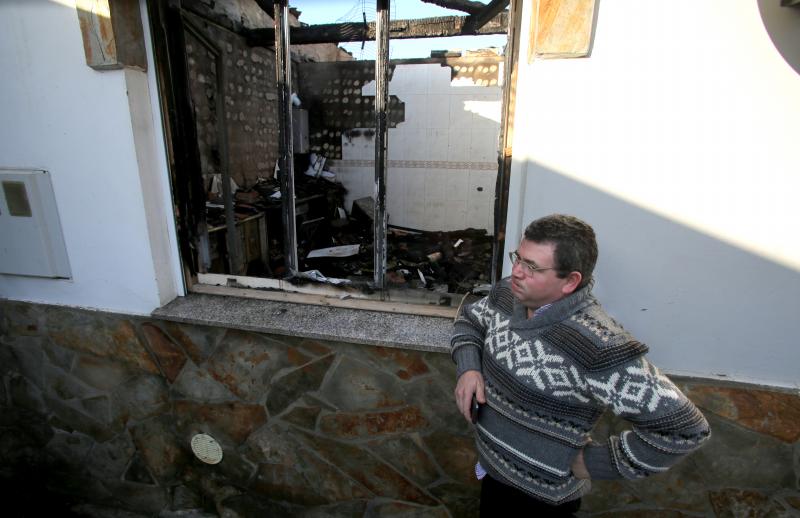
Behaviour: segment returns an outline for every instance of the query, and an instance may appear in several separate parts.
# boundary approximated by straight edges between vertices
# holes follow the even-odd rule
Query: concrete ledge
[[[447,318],[401,314],[279,302],[193,293],[176,299],[153,312],[152,316],[165,320],[199,325],[214,326],[275,334],[416,350],[449,353],[449,344],[453,321]]]

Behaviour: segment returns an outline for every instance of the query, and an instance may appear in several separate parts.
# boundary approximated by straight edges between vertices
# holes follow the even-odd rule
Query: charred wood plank
[[[388,166],[388,135],[389,73],[389,52],[390,32],[389,0],[377,0],[377,18],[376,22],[377,36],[377,46],[375,68],[376,89],[375,100],[376,133],[375,140],[375,186],[374,229],[374,283],[376,288],[381,290],[382,300],[385,294],[388,244],[386,238],[388,222],[388,216],[386,210],[386,189]]]
[[[279,130],[280,140],[279,147],[280,181],[282,208],[282,219],[284,234],[284,248],[285,266],[289,275],[294,275],[298,270],[295,193],[294,168],[294,152],[292,118],[292,79],[288,0],[273,0],[273,44],[276,56],[276,82],[279,93]]]
[[[494,213],[494,234],[491,265],[491,280],[493,284],[499,281],[502,277],[503,260],[506,237],[509,199],[510,177],[513,150],[512,148],[517,90],[518,66],[520,54],[520,47],[521,13],[524,0],[510,0],[510,14],[512,25],[509,30],[505,54],[504,79],[501,126],[501,153],[498,162],[498,174],[496,179]]]
[[[480,2],[469,0],[422,0],[423,2],[450,9],[457,10],[471,14],[476,14],[481,12],[487,5]]]
[[[466,21],[463,29],[465,34],[482,34],[481,29],[507,7],[509,0],[493,0],[480,12],[469,16]]]
[[[407,39],[457,36],[467,34],[506,34],[508,24],[508,13],[501,13],[473,32],[464,32],[465,26],[469,17],[452,16],[407,20],[395,20],[390,22],[390,39]],[[290,28],[290,39],[292,44],[306,44],[375,41],[375,22],[366,24],[356,23],[324,24]],[[274,45],[274,29],[266,29],[245,30],[245,36],[250,46],[270,47]]]
[[[272,0],[255,0],[255,3],[267,14],[271,17],[273,17],[274,11],[274,5]]]

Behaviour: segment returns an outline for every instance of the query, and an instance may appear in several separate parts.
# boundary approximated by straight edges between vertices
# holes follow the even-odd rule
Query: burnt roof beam
[[[389,98],[389,61],[390,33],[390,0],[377,0],[376,35],[375,85],[376,89],[374,106],[376,131],[375,144],[374,190],[375,194],[373,239],[374,255],[374,286],[381,291],[381,299],[385,300],[388,243],[386,237],[387,233],[388,217],[386,209],[388,160]]]
[[[274,18],[274,5],[272,0],[255,0],[255,3],[268,15],[272,18]]]
[[[472,0],[422,0],[422,2],[439,6],[445,8],[465,12],[471,15],[479,14],[487,5],[480,2]],[[271,16],[273,12],[271,0],[255,0],[256,4],[264,11]]]
[[[472,0],[422,0],[422,2],[427,3],[449,9],[465,12],[471,15],[479,15],[487,9],[487,4]],[[256,4],[265,12],[272,17],[273,14],[273,8],[271,0],[255,0]],[[507,6],[508,1],[504,2]]]
[[[465,32],[465,26],[470,17],[454,16],[404,20],[395,20],[390,22],[390,39],[405,39],[458,36],[468,34],[506,34],[508,25],[508,13],[502,12],[478,28],[469,32]],[[366,24],[358,23],[323,24],[290,28],[290,40],[292,44],[307,44],[375,41],[375,22]],[[273,47],[275,40],[273,28],[246,30],[244,34],[250,46]]]
[[[480,2],[469,0],[422,0],[423,2],[439,6],[445,8],[461,11],[470,14],[479,14],[487,5]]]
[[[463,32],[465,34],[484,34],[481,30],[483,27],[504,10],[509,5],[509,0],[492,0],[481,12],[469,15],[464,25]]]

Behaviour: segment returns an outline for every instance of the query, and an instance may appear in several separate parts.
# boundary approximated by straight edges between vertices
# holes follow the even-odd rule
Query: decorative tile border
[[[399,160],[389,160],[387,165],[391,168],[420,169],[442,169],[465,170],[480,170],[493,171],[497,169],[497,163],[491,162],[430,161]],[[350,167],[374,167],[376,161],[372,160],[330,160],[328,163],[333,166]]]

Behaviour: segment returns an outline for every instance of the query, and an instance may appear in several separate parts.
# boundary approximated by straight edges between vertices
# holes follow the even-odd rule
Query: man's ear
[[[580,284],[582,280],[582,274],[577,271],[571,271],[565,279],[565,283],[562,287],[562,292],[564,295],[568,295],[572,293],[577,289]]]

